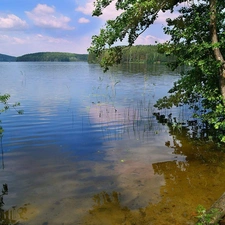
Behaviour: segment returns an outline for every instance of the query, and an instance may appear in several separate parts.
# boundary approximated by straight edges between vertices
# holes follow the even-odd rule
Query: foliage
[[[21,103],[17,102],[13,104],[11,104],[7,101],[10,99],[10,95],[8,94],[3,94],[5,95],[0,95],[0,103],[4,104],[3,105],[3,107],[4,108],[0,109],[0,115],[3,111],[4,112],[10,108],[11,107],[15,109],[18,114],[23,114],[23,110],[17,110],[16,107],[21,105],[19,104]]]
[[[9,108],[10,110],[10,107],[15,109],[18,114],[23,114],[23,110],[19,110],[15,107],[20,106],[20,102],[19,104],[18,102],[11,105],[8,101],[10,97],[10,95],[8,94],[3,94],[5,95],[0,95],[0,104],[2,104],[2,108],[0,110],[0,114],[8,110]],[[4,131],[2,127],[0,125],[0,137],[2,136],[3,132]],[[0,122],[1,124],[1,119]]]
[[[92,38],[92,45],[89,49],[89,51],[99,56],[103,53],[105,49],[116,50],[118,54],[121,54],[122,50],[117,48],[114,44],[122,41],[127,38],[128,45],[132,46],[139,35],[143,33],[150,25],[154,23],[158,16],[159,11],[173,10],[173,7],[178,3],[184,1],[180,0],[153,0],[149,1],[149,0],[140,1],[136,0],[117,0],[115,4],[117,10],[122,10],[122,13],[113,20],[108,20],[106,24],[105,29],[101,29],[99,35],[94,35]],[[114,1],[110,0],[97,0],[95,3],[95,9],[93,12],[93,16],[99,16],[103,13],[103,9],[110,5]],[[111,65],[109,61],[109,64],[103,57],[102,66],[106,68]],[[116,59],[114,62],[116,63]]]
[[[210,22],[210,8],[208,3],[200,3],[197,5],[194,4],[189,7],[184,7],[179,10],[181,15],[174,20],[168,19],[168,27],[165,28],[165,33],[171,36],[171,40],[159,46],[160,51],[165,53],[168,55],[176,55],[176,60],[168,65],[173,69],[183,65],[188,65],[189,69],[182,74],[180,80],[174,84],[174,87],[169,91],[170,95],[161,99],[157,102],[156,107],[161,108],[171,108],[174,104],[175,106],[187,104],[196,111],[195,112],[194,116],[200,118],[212,126],[217,130],[216,135],[221,141],[225,141],[224,135],[225,121],[225,110],[223,102],[223,97],[220,90],[220,78],[221,62],[215,60],[214,52],[213,50],[216,46],[211,42],[209,26]],[[219,45],[222,52],[224,52],[224,47],[225,41],[224,37],[225,25],[221,22],[225,20],[225,15],[222,11],[222,5],[217,5],[219,13],[218,18],[220,18],[218,25],[219,29],[218,34],[220,41]]]
[[[197,208],[197,215],[198,213],[197,217],[199,220],[196,225],[207,225],[212,224],[211,221],[214,216],[219,213],[219,210],[217,209],[213,209],[209,212],[207,212],[205,208],[201,205],[200,204]]]
[[[118,56],[113,62],[113,53],[116,48],[117,53],[116,56],[120,55],[119,59],[122,59],[123,48],[114,47],[115,45],[127,38],[128,46],[133,45],[140,34],[142,34],[157,18],[159,12],[165,12],[169,9],[172,13],[180,2],[184,4],[178,6],[179,15],[176,19],[167,18],[167,26],[163,31],[171,37],[170,41],[159,45],[159,52],[175,58],[169,65],[173,70],[180,66],[188,66],[188,69],[181,74],[181,78],[175,83],[173,88],[169,91],[169,95],[159,100],[155,106],[160,109],[187,104],[196,111],[194,116],[200,118],[212,128],[216,130],[216,137],[225,143],[225,62],[223,56],[225,52],[225,1],[213,0],[192,1],[184,0],[146,0],[142,1],[136,0],[116,0],[116,10],[122,10],[122,13],[113,20],[107,21],[105,28],[100,30],[100,34],[92,36],[92,45],[88,51],[97,55],[101,58],[101,65],[106,69],[114,63],[118,63]],[[112,3],[112,0],[97,0],[95,4],[94,16],[98,16],[102,14],[103,9]],[[102,57],[106,49],[109,51],[112,57]]]
[[[64,62],[79,61],[87,61],[87,59],[88,55],[86,54],[65,53],[61,52],[38,52],[40,53],[35,53],[23,55],[24,56],[17,57],[16,61],[20,62],[21,61],[60,61]]]
[[[4,94],[6,95],[0,95],[0,103],[4,104],[3,105],[3,107],[4,108],[0,109],[0,113],[1,113],[5,111],[9,108],[7,102],[10,97],[10,95],[8,94]],[[2,127],[0,125],[0,138],[2,136],[3,132],[4,131]],[[1,119],[0,122],[1,124]]]
[[[175,59],[174,58],[173,56],[167,56],[163,53],[158,52],[158,47],[155,45],[135,45],[137,46],[132,46],[128,47],[122,46],[122,57],[119,63],[149,63],[147,64],[154,63],[167,63]],[[107,50],[101,55],[100,60],[99,60],[94,53],[90,52],[89,56],[88,57],[88,62],[91,63],[97,63],[100,61],[104,62],[104,61],[108,59],[106,58]]]

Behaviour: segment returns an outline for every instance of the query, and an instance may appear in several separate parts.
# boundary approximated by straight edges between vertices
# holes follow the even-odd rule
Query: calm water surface
[[[194,224],[197,206],[201,204],[207,208],[224,192],[225,172],[225,161],[223,152],[211,142],[198,141],[190,127],[177,129],[158,123],[153,113],[158,111],[152,107],[158,98],[164,96],[178,77],[178,72],[170,72],[166,67],[157,65],[147,68],[143,65],[112,69],[109,73],[104,74],[98,65],[90,65],[84,62],[72,63],[50,63],[37,62],[33,63],[0,63],[0,78],[1,86],[0,93],[11,93],[10,103],[19,102],[25,114],[19,115],[12,109],[6,113],[1,114],[2,125],[5,131],[2,138],[1,153],[1,183],[7,183],[9,187],[9,193],[4,198],[4,218],[8,218],[12,223],[17,221],[25,225],[55,225],[84,224],[88,225],[157,224]],[[174,116],[183,122],[190,118],[187,108],[181,108],[159,112],[167,115],[172,112]]]

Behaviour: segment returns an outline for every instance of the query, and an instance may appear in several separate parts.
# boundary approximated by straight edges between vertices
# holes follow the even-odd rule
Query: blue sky
[[[118,13],[115,9],[113,4],[106,9],[102,17],[92,17],[93,4],[94,0],[65,0],[61,1],[45,0],[0,0],[0,53],[14,56],[18,56],[29,53],[39,52],[54,51],[78,53],[87,53],[87,49],[90,45],[92,35],[98,34],[100,29],[104,26],[106,20],[115,18]],[[162,28],[165,24],[165,15],[161,13],[156,24],[150,28],[147,32],[143,33],[139,38],[135,44],[154,44],[155,41],[162,42],[169,38],[162,33]]]

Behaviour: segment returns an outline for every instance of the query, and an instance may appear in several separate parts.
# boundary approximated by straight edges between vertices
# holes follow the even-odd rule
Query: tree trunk
[[[225,106],[225,64],[224,64],[220,67],[222,67],[220,73],[220,90],[223,97],[224,103]]]
[[[225,62],[222,54],[219,47],[216,47],[216,45],[219,43],[217,31],[217,20],[216,16],[217,12],[216,3],[217,5],[217,0],[210,0],[210,23],[211,39],[212,43],[215,47],[213,47],[214,55],[216,60],[221,62],[220,74],[219,79],[220,90],[222,97],[223,95],[224,104],[225,106]]]

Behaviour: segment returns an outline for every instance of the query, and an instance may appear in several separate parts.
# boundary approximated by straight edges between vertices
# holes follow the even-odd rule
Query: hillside
[[[17,57],[16,61],[18,62],[31,61],[58,61],[65,62],[82,61],[87,61],[88,55],[86,54],[65,53],[61,52],[37,52],[39,53],[26,54],[22,56]]]
[[[138,45],[134,46],[128,47],[123,47],[123,53],[121,63],[145,63],[149,64],[154,63],[164,63],[175,60],[174,59],[173,55],[169,57],[164,54],[160,53],[158,50],[158,46],[156,45]],[[99,59],[92,53],[90,53],[88,57],[88,62],[91,63],[98,63],[101,58]],[[107,49],[102,55],[102,57],[106,56],[108,54]]]
[[[16,61],[16,57],[3,54],[0,54],[0,62],[15,62]]]

